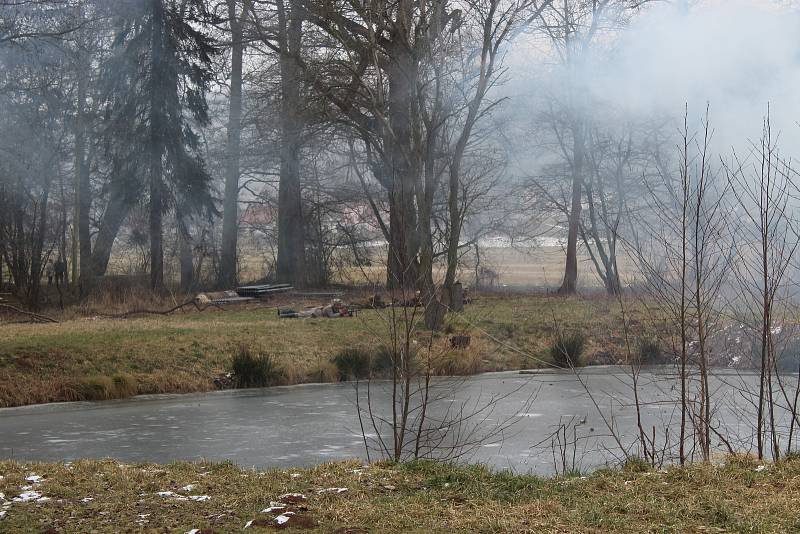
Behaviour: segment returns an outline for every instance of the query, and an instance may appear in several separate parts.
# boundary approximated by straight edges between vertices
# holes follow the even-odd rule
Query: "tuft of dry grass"
[[[436,343],[431,352],[430,364],[434,374],[442,376],[467,376],[477,374],[481,372],[494,370],[487,365],[491,360],[493,351],[498,351],[490,341],[471,335],[470,344],[464,348],[451,348],[449,337],[440,340]]]
[[[549,479],[489,470],[481,466],[457,466],[418,462],[402,465],[342,462],[301,469],[259,471],[245,470],[228,463],[191,463],[124,465],[112,460],[65,463],[32,463],[0,462],[0,492],[9,500],[21,494],[32,473],[44,477],[32,487],[46,499],[0,506],[7,512],[0,522],[2,532],[110,532],[131,531],[186,532],[196,528],[209,532],[234,532],[253,521],[248,532],[272,532],[278,513],[263,511],[287,492],[302,493],[306,500],[288,507],[302,513],[308,532],[442,533],[463,532],[582,532],[796,532],[800,527],[800,460],[788,461],[758,469],[751,459],[733,459],[720,466],[700,464],[684,468],[603,470],[589,476]],[[347,488],[339,493],[331,488]]]

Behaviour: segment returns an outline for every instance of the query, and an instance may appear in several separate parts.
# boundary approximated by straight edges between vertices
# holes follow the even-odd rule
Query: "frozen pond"
[[[0,410],[0,458],[24,460],[70,460],[87,457],[112,457],[124,462],[167,462],[175,460],[230,460],[245,467],[300,466],[364,456],[364,446],[355,407],[355,390],[351,383],[307,385],[201,394],[144,396],[122,401],[54,404]],[[526,375],[515,372],[487,374],[466,379],[439,403],[480,403],[494,395],[504,396],[481,427],[485,429],[501,421],[515,421],[499,440],[481,443],[466,460],[488,463],[494,467],[548,474],[553,472],[553,448],[549,437],[561,424],[578,425],[567,434],[578,437],[578,446],[568,448],[583,470],[602,465],[619,455],[619,447],[607,428],[611,421],[627,447],[638,433],[628,368],[594,367],[581,370],[580,380],[571,372],[551,372]],[[758,377],[720,370],[712,379],[712,390],[717,408],[714,416],[725,436],[732,436],[736,447],[748,448],[752,442],[752,426],[747,415],[753,407],[741,392],[743,386],[754,387]],[[640,373],[641,398],[646,402],[643,426],[649,431],[656,426],[659,442],[663,440],[663,428],[670,427],[670,434],[677,437],[676,382],[674,367],[660,367]],[[373,398],[385,398],[378,386],[373,386]],[[601,407],[606,419],[599,416],[595,403]],[[451,382],[439,382],[443,388]]]

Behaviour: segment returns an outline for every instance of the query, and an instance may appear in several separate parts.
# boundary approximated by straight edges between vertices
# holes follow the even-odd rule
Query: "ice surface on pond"
[[[90,410],[70,404],[25,407],[25,417],[19,417],[19,409],[0,409],[0,457],[13,457],[23,461],[61,461],[79,458],[114,458],[126,464],[183,460],[231,461],[248,468],[282,467],[288,469],[283,475],[295,484],[306,478],[292,468],[326,461],[365,458],[352,384],[323,384],[204,394],[152,396],[121,401],[93,403]],[[554,470],[550,446],[531,447],[560,426],[579,422],[582,418],[596,419],[596,407],[572,372],[536,372],[531,374],[493,373],[458,380],[457,389],[442,396],[458,403],[494,397],[503,399],[493,410],[492,421],[513,421],[513,426],[499,439],[485,439],[480,445],[502,443],[502,447],[477,447],[463,460],[484,463],[497,468],[548,475]],[[711,377],[719,423],[736,433],[744,448],[753,434],[747,424],[752,410],[740,393],[744,388],[757,388],[758,376],[744,372],[720,370]],[[642,415],[644,428],[675,429],[674,406],[675,367],[665,366],[640,372],[641,397],[646,406]],[[580,376],[601,406],[633,406],[628,367],[594,367],[579,370]],[[600,421],[576,427],[583,451],[582,468],[588,471],[615,459],[606,452],[617,448]],[[629,442],[637,436],[635,410],[615,408],[613,424],[618,433]],[[201,486],[197,481],[183,480],[183,487],[175,485],[164,498],[186,499]],[[57,444],[42,443],[41,435],[69,438],[68,442]],[[32,492],[47,482],[44,478],[24,482]],[[381,405],[382,395],[374,408],[383,415],[390,409],[390,402]],[[321,416],[304,416],[310,404]],[[787,380],[788,390],[796,384],[796,377]],[[150,473],[160,473],[156,468],[138,468]],[[451,409],[452,404],[438,404],[441,410]],[[366,439],[374,443],[378,438],[373,434]],[[447,379],[436,380],[446,388]],[[354,474],[364,469],[355,464]],[[41,477],[29,471],[23,475]]]

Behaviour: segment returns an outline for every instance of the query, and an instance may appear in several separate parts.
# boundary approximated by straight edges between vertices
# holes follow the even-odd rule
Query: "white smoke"
[[[716,149],[723,150],[729,146],[739,146],[759,136],[763,117],[769,104],[774,128],[781,132],[783,150],[800,155],[800,96],[800,13],[792,8],[764,2],[742,0],[699,4],[687,13],[666,5],[657,6],[636,17],[630,27],[621,34],[607,63],[598,65],[594,79],[590,81],[599,98],[604,98],[619,109],[634,116],[682,114],[684,106],[688,104],[690,116],[699,118],[704,112],[707,103],[710,107],[710,120],[715,131]]]
[[[713,149],[724,155],[732,147],[742,150],[761,135],[762,121],[769,105],[774,131],[780,132],[782,153],[800,157],[800,11],[791,2],[762,0],[699,0],[690,5],[656,2],[636,13],[625,27],[597,37],[595,49],[585,67],[581,84],[588,89],[599,116],[629,120],[670,119],[669,133],[676,133],[687,105],[691,128],[697,129],[708,105],[714,136]],[[507,54],[508,82],[499,90],[510,99],[501,120],[508,130],[534,131],[539,113],[550,99],[559,95],[559,67],[544,38],[528,35],[516,40]],[[525,168],[528,174],[535,159],[530,146],[513,148],[517,168]],[[514,134],[514,145],[523,145],[531,137]]]

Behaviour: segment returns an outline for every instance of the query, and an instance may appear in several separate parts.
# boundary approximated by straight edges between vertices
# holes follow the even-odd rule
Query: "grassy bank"
[[[241,344],[247,344],[253,351],[269,353],[281,369],[281,384],[338,380],[337,370],[331,361],[338,352],[349,347],[375,348],[388,340],[388,311],[363,310],[357,317],[345,319],[278,319],[274,306],[213,310],[121,319],[77,316],[73,311],[61,316],[59,324],[0,324],[0,407],[46,402],[124,397],[134,394],[208,391],[216,388],[215,379],[227,372],[232,356]],[[550,359],[548,349],[557,330],[580,331],[587,336],[585,359],[590,363],[612,363],[626,357],[619,304],[606,298],[578,299],[518,295],[513,298],[483,297],[468,307],[462,316],[450,316],[448,332],[471,334],[473,342],[468,350],[449,354],[447,333],[433,343],[443,359],[443,369],[449,372],[465,373],[538,367]],[[633,323],[641,327],[650,314],[641,303],[631,303],[628,311]]]
[[[0,461],[0,490],[8,501],[27,491],[36,491],[29,502],[14,502],[0,507],[5,513],[0,522],[2,532],[191,532],[230,532],[242,530],[252,520],[247,532],[272,531],[277,515],[286,510],[297,513],[286,523],[308,531],[332,533],[455,532],[795,532],[800,529],[800,460],[759,468],[751,460],[731,459],[722,468],[702,465],[658,471],[601,471],[585,478],[543,480],[535,477],[492,473],[480,467],[456,467],[424,463],[396,466],[377,464],[366,467],[356,463],[340,463],[299,470],[247,471],[229,464],[121,465],[113,461],[82,461],[71,464],[22,464]],[[298,501],[283,510],[264,511],[273,501]],[[287,493],[302,493],[307,499],[279,497]],[[32,474],[43,478],[38,483],[24,480]]]

